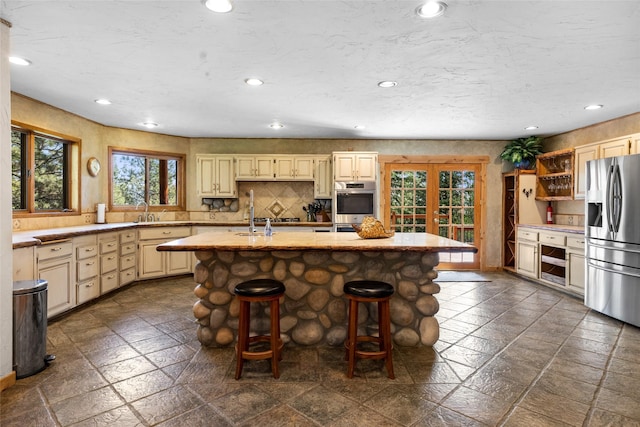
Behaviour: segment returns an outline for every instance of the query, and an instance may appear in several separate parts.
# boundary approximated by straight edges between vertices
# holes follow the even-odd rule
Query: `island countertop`
[[[250,236],[245,232],[213,232],[200,234],[164,243],[157,246],[157,251],[207,251],[211,250],[224,251],[289,251],[312,250],[354,251],[369,251],[400,252],[404,251],[423,252],[477,252],[477,248],[468,244],[426,233],[395,233],[392,237],[376,239],[362,239],[354,232],[318,232],[314,233],[290,231],[292,232],[274,232],[273,236],[266,237],[260,233]]]

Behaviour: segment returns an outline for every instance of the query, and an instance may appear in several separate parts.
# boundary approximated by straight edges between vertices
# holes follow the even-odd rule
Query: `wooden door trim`
[[[490,160],[489,156],[448,156],[444,155],[434,156],[426,156],[420,155],[416,156],[396,155],[379,155],[380,171],[381,177],[380,181],[383,185],[379,192],[381,212],[384,212],[383,221],[386,229],[391,228],[388,219],[390,216],[390,207],[387,199],[387,190],[390,186],[389,177],[389,172],[390,168],[396,165],[401,164],[409,170],[420,168],[426,164],[475,164],[479,166],[478,172],[476,178],[476,197],[479,201],[479,210],[476,214],[477,224],[475,225],[479,228],[477,245],[480,257],[478,261],[480,270],[484,270],[486,265],[486,237],[485,233],[486,227],[486,183],[487,165]]]

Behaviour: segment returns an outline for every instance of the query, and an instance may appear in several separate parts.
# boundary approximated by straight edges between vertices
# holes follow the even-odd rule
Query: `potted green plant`
[[[517,169],[529,169],[534,161],[536,156],[542,153],[542,138],[537,136],[531,136],[524,138],[520,138],[513,140],[506,145],[500,156],[504,160],[506,160],[514,164]]]

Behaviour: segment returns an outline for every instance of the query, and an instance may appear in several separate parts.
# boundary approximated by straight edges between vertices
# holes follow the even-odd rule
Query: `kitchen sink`
[[[239,232],[235,234],[238,236],[250,236],[250,233],[248,232]],[[257,231],[252,234],[255,236],[264,236],[264,232],[260,231],[260,232]],[[273,232],[272,235],[274,235],[277,233]]]

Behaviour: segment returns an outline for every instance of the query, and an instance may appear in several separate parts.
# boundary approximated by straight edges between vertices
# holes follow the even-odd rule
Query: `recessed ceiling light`
[[[427,18],[433,18],[442,15],[445,11],[447,7],[446,3],[439,1],[434,1],[430,0],[425,3],[417,8],[416,12],[420,17]]]
[[[31,61],[24,58],[12,56],[9,57],[9,62],[16,65],[27,66],[32,64],[32,62]]]
[[[538,129],[538,126],[532,125],[533,126],[528,126],[523,129],[527,130],[533,130]]]
[[[357,130],[364,130],[366,127],[363,125],[356,125],[353,127]]]
[[[603,105],[599,104],[594,104],[583,107],[586,110],[595,110],[603,108]]]
[[[234,8],[230,0],[205,0],[204,5],[210,10],[214,12],[221,13],[225,13],[229,12]]]
[[[110,105],[111,103],[111,101],[107,99],[101,98],[100,99],[96,99],[94,102],[101,105]]]
[[[149,128],[154,128],[158,126],[158,124],[154,122],[147,121],[140,124],[143,126]]]
[[[394,81],[382,81],[378,83],[378,86],[384,88],[388,88],[392,87],[397,86],[398,83]]]
[[[259,86],[263,84],[264,82],[261,80],[257,78],[249,78],[245,79],[245,81],[246,84],[252,86]]]
[[[284,125],[278,122],[274,122],[270,124],[269,127],[273,129],[280,129],[284,127]]]

